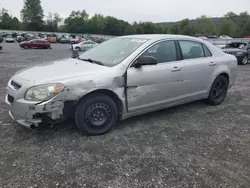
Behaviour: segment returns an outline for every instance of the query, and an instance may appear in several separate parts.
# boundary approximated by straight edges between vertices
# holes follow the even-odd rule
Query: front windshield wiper
[[[100,65],[105,65],[101,62],[96,60],[89,59],[91,58],[86,59],[78,58],[79,60],[86,61],[92,63],[94,63]]]

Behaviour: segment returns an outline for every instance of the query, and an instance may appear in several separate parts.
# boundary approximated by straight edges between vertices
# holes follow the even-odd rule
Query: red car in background
[[[85,41],[81,39],[80,39],[76,41],[75,44],[78,44]]]
[[[51,45],[49,41],[42,39],[35,39],[28,41],[24,41],[20,43],[19,44],[21,48],[27,49],[31,48],[44,49],[51,49]]]

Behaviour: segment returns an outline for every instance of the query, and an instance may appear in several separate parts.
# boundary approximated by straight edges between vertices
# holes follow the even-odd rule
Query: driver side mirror
[[[158,62],[156,58],[152,56],[140,56],[135,62],[133,66],[133,67],[138,68],[142,67],[140,66],[149,65],[156,65]]]

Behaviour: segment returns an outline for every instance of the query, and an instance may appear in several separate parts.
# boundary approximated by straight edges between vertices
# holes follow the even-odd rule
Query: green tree
[[[106,18],[105,16],[104,23],[103,34],[110,35],[118,35],[116,36],[124,35],[124,32],[127,26],[129,25],[128,22],[126,22],[122,20],[118,20],[117,18],[109,16],[107,16]]]
[[[68,18],[66,18],[64,22],[68,32],[77,33],[86,33],[88,30],[87,26],[88,22],[88,18],[89,16],[86,12],[85,10],[81,11],[72,11]]]
[[[226,26],[224,24],[224,28],[225,27],[228,26],[230,20],[231,24],[229,24],[234,26],[232,30],[230,29],[231,32],[233,37],[243,37],[247,35],[250,35],[250,29],[249,31],[250,21],[250,14],[249,16],[248,12],[243,12],[238,15],[232,12],[228,12],[224,17],[225,20],[227,20]]]
[[[0,17],[1,23],[1,28],[4,29],[10,29],[10,26],[12,19],[11,17],[6,10],[7,9],[2,9]]]
[[[21,29],[20,28],[20,23],[18,19],[19,18],[13,17],[11,20],[10,25],[10,29],[17,30]]]
[[[103,33],[104,23],[105,17],[100,14],[96,14],[92,17],[91,18],[90,20],[89,18],[88,25],[88,33],[99,34]]]
[[[175,25],[172,25],[169,29],[170,34],[179,34],[179,25],[177,24],[173,24]]]
[[[195,26],[196,34],[209,35],[213,35],[217,33],[217,29],[215,24],[212,20],[212,19],[207,17],[204,15],[196,19],[196,24]]]
[[[62,19],[58,13],[53,13],[55,14],[50,13],[49,12],[47,17],[45,30],[47,31],[51,31],[53,32],[58,31],[58,27],[59,23],[63,20]]]
[[[224,35],[233,36],[235,35],[236,28],[235,24],[232,20],[225,18],[222,23],[222,24],[220,28],[220,35]]]
[[[125,30],[124,33],[126,35],[130,35],[137,34],[137,29],[135,25],[134,24],[132,25],[128,25]]]
[[[21,14],[22,20],[27,30],[42,30],[44,26],[44,22],[43,20],[44,16],[43,9],[41,5],[41,1],[39,0],[25,0],[24,2],[24,6],[22,10],[21,9]]]
[[[185,19],[181,21],[180,22],[178,25],[179,29],[178,27],[178,33],[184,35],[188,35],[192,36],[195,35],[195,29],[193,25],[191,24],[189,19]]]

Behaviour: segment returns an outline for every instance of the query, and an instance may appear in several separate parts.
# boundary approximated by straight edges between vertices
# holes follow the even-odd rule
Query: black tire
[[[228,89],[229,81],[225,76],[221,75],[214,80],[214,81],[211,87],[208,98],[207,97],[207,102],[212,105],[217,105],[221,104],[224,100],[227,94]]]
[[[240,65],[244,65],[248,64],[248,57],[249,56],[245,55],[242,60],[243,61],[239,62]]]
[[[88,135],[99,135],[103,134],[107,132],[117,123],[118,119],[118,109],[116,104],[109,96],[102,94],[95,94],[90,96],[89,96],[82,100],[79,104],[76,109],[75,115],[75,119],[77,127],[84,133]]]
[[[74,48],[78,51],[81,51],[81,48],[79,47]]]
[[[24,49],[28,49],[29,47],[30,46],[26,45],[25,44]]]

